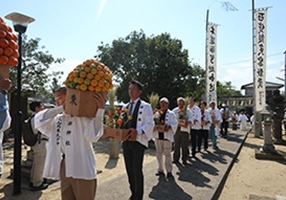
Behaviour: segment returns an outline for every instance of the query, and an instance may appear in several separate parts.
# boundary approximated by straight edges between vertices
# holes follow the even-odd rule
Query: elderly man
[[[174,148],[173,161],[174,163],[178,163],[180,158],[180,154],[181,154],[180,150],[182,150],[182,158],[183,164],[187,164],[187,158],[189,155],[189,148],[188,150],[189,139],[190,127],[193,122],[193,117],[191,111],[185,105],[185,100],[182,96],[177,99],[177,103],[178,107],[177,107],[172,110],[175,114],[179,122],[178,125],[174,138]]]
[[[164,126],[164,129],[155,127],[154,132],[155,143],[156,149],[156,155],[159,167],[157,172],[156,175],[165,175],[164,173],[164,169],[166,169],[167,173],[167,177],[172,177],[172,160],[171,155],[172,147],[172,143],[174,140],[174,136],[177,128],[178,122],[176,116],[174,112],[168,109],[169,105],[169,100],[165,97],[164,97],[160,99],[160,110],[153,115],[157,115],[159,114],[156,113],[160,113],[160,115],[155,117],[159,117],[159,120],[161,123],[160,127]],[[164,155],[165,157],[165,163],[164,160]]]

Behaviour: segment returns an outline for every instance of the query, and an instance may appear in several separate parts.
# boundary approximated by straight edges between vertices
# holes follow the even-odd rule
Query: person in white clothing
[[[204,140],[204,150],[207,151],[208,147],[208,138],[210,126],[212,122],[211,116],[210,113],[206,108],[207,104],[205,101],[202,101],[200,105],[201,113],[201,126],[200,133],[198,135],[198,149],[199,153],[201,149],[202,140]]]
[[[94,200],[96,193],[97,181],[96,172],[96,163],[92,145],[92,142],[96,142],[103,134],[103,120],[106,97],[106,93],[93,93],[94,103],[97,103],[98,109],[96,115],[92,118],[72,116],[64,112],[64,106],[66,99],[66,88],[63,87],[54,92],[54,96],[57,107],[48,109],[38,112],[35,116],[35,128],[50,137],[49,140],[44,172],[44,177],[52,179],[61,179],[61,195],[63,200],[79,199],[90,200]]]
[[[131,138],[127,138],[122,144],[124,161],[128,179],[131,195],[129,199],[134,200],[142,200],[144,193],[144,184],[143,165],[144,153],[148,145],[148,141],[152,138],[154,125],[152,108],[150,104],[142,100],[141,100],[140,96],[143,91],[143,85],[139,81],[134,80],[130,81],[128,91],[130,99],[130,102],[123,106],[123,110],[128,109],[128,118],[125,114],[124,120],[131,123],[123,123],[127,125],[121,128],[131,129],[131,133],[127,136]],[[136,141],[132,140],[132,138],[136,138]]]
[[[176,116],[172,111],[168,109],[169,105],[169,100],[165,97],[164,97],[159,100],[160,106],[160,110],[159,112],[161,113],[159,117],[160,118],[160,122],[164,122],[160,125],[164,125],[164,129],[157,129],[155,125],[154,132],[154,134],[156,150],[156,155],[159,167],[158,168],[156,175],[160,176],[161,175],[165,175],[164,173],[165,169],[167,173],[167,177],[172,177],[172,160],[171,156],[172,148],[172,144],[174,141],[174,136],[177,128],[178,122]],[[164,156],[165,158],[165,163],[164,160]]]
[[[178,119],[178,127],[174,137],[174,148],[173,159],[173,163],[178,163],[180,158],[180,150],[182,150],[182,158],[183,164],[187,164],[187,159],[189,155],[189,150],[188,146],[189,142],[189,137],[191,124],[193,123],[193,117],[191,111],[185,105],[185,100],[182,96],[177,99],[177,103],[178,107],[177,107],[172,110],[175,114],[177,119]]]
[[[193,120],[194,120],[192,125],[191,128],[191,137],[192,151],[192,155],[195,159],[196,158],[195,153],[196,155],[197,142],[197,138],[201,128],[201,112],[200,108],[196,105],[195,106],[196,100],[196,98],[194,97],[190,97],[189,104],[189,108],[192,114]]]
[[[8,129],[10,126],[11,122],[11,118],[9,113],[9,109],[7,97],[8,92],[7,92],[11,87],[11,80],[6,78],[7,79],[5,79],[0,76],[0,177],[2,176],[3,170],[3,165],[4,161],[3,156],[3,147],[2,143],[4,135],[4,131]]]
[[[240,124],[241,122],[241,127],[239,128],[243,131],[246,131],[247,129],[247,124],[248,118],[245,114],[244,111],[241,111],[239,117],[238,116],[239,120]]]
[[[209,130],[211,140],[212,142],[212,146],[214,149],[217,148],[217,140],[216,142],[217,137],[219,134],[219,130],[220,124],[222,121],[222,119],[220,111],[217,107],[216,109],[216,105],[214,101],[213,100],[210,104],[210,106],[209,111],[211,116],[212,122],[210,128],[210,132]]]

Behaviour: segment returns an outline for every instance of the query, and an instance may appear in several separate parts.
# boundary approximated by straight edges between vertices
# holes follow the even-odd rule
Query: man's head
[[[60,106],[64,105],[64,104],[66,100],[66,87],[62,87],[58,89],[54,92],[54,97],[56,105],[56,106]]]
[[[161,98],[159,102],[160,104],[160,108],[162,111],[166,111],[168,109],[169,105],[169,101],[166,97],[162,97],[164,98]]]
[[[183,108],[183,107],[185,104],[185,99],[183,97],[179,97],[177,100],[177,104],[179,108]]]
[[[208,104],[204,101],[203,100],[200,104],[200,108],[203,109],[205,109],[207,105]]]
[[[189,105],[191,108],[195,105],[196,101],[196,98],[191,96],[189,100]]]
[[[141,83],[137,81],[133,80],[129,83],[129,95],[131,99],[131,100],[135,100],[140,96],[143,91],[143,87]]]
[[[29,106],[30,110],[31,110],[36,113],[42,110],[43,108],[42,102],[40,101],[34,101],[30,103]]]
[[[210,101],[210,105],[211,109],[215,109],[216,104],[215,103],[213,100],[211,103]]]

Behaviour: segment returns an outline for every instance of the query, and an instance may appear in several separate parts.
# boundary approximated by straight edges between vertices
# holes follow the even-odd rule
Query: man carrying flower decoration
[[[106,93],[92,92],[92,103],[97,104],[97,111],[92,118],[75,116],[68,114],[65,112],[67,102],[66,95],[67,92],[65,87],[62,87],[55,91],[54,96],[57,107],[43,110],[35,114],[35,128],[45,134],[49,136],[49,141],[47,150],[47,154],[43,177],[59,180],[61,180],[61,194],[62,200],[80,199],[89,200],[94,200],[96,194],[97,180],[96,162],[92,146],[92,142],[96,142],[102,135],[103,131],[103,120],[106,98]]]
[[[141,83],[137,81],[132,80],[129,85],[129,91],[130,102],[123,106],[122,111],[123,109],[122,115],[121,128],[125,129],[129,129],[129,133],[126,137],[123,143],[123,153],[125,164],[126,169],[130,186],[131,194],[130,200],[142,200],[144,192],[144,183],[143,170],[142,172],[144,154],[145,150],[148,146],[148,142],[152,137],[152,133],[154,125],[152,109],[150,104],[140,99],[140,95],[141,95],[143,91],[143,87]]]
[[[156,175],[158,176],[163,175],[164,177],[164,170],[168,171],[167,172],[167,177],[172,177],[172,157],[171,159],[172,144],[174,141],[174,137],[178,124],[178,122],[176,116],[174,112],[168,109],[169,104],[169,100],[165,97],[164,97],[160,99],[160,110],[154,114],[154,119],[158,118],[161,123],[160,125],[156,125],[154,129],[154,134],[156,150],[156,155],[159,167],[158,168]],[[165,157],[165,163],[164,160],[164,155]]]
[[[178,127],[174,137],[174,146],[173,163],[178,163],[180,158],[180,151],[182,148],[182,158],[183,164],[187,164],[187,158],[189,155],[188,140],[189,142],[190,125],[191,125],[193,121],[193,117],[191,112],[187,107],[187,103],[186,105],[185,100],[182,96],[177,99],[177,103],[178,107],[177,107],[172,110],[175,114],[177,119],[178,119]]]

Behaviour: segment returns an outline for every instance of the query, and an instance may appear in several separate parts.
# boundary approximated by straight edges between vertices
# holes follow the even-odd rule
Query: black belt
[[[65,159],[65,154],[62,154],[62,159]]]
[[[41,140],[45,141],[49,141],[48,140],[47,138],[41,138]]]

